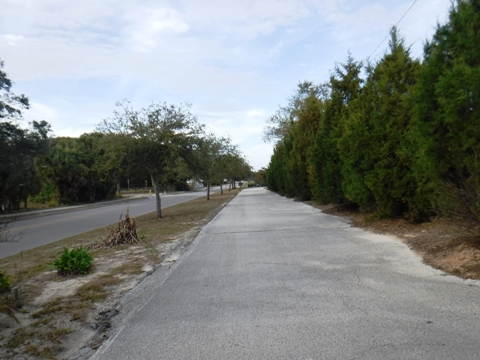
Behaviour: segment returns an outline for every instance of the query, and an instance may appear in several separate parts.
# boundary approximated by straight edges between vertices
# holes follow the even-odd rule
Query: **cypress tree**
[[[354,106],[354,110],[347,120],[345,138],[341,147],[345,154],[346,164],[344,186],[347,197],[361,205],[367,211],[369,207],[379,215],[389,217],[402,215],[408,212],[409,199],[414,196],[416,189],[415,178],[411,175],[412,159],[409,155],[409,140],[407,136],[412,114],[412,108],[409,101],[413,87],[417,80],[420,63],[410,57],[409,50],[399,36],[397,29],[392,27],[389,50],[370,72],[364,91]],[[353,184],[352,181],[361,182]]]
[[[424,66],[420,76],[415,98],[415,126],[412,132],[418,145],[417,160],[415,166],[415,173],[420,182],[430,193],[432,202],[446,214],[469,216],[480,219],[480,90],[480,0],[457,0],[451,9],[448,23],[438,26],[432,40],[424,46]]]
[[[341,169],[341,162],[338,142],[343,132],[343,119],[348,117],[349,103],[358,96],[362,81],[359,77],[362,65],[358,63],[349,55],[346,63],[336,67],[328,85],[330,91],[328,99],[325,102],[325,110],[321,120],[321,124],[314,140],[311,159],[312,166],[314,170],[315,178],[314,186],[312,190],[315,199],[323,203],[341,203],[346,200],[341,187],[343,179]]]

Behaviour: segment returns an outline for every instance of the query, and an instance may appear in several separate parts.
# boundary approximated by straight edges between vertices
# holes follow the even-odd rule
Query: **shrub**
[[[9,291],[11,286],[11,277],[5,274],[0,270],[0,293],[3,293]]]
[[[42,187],[40,191],[37,195],[29,197],[29,201],[31,201],[37,203],[47,204],[51,202],[56,202],[56,189],[55,184],[48,182],[42,183]]]
[[[0,270],[0,293],[8,292],[11,288],[11,277],[5,274]],[[7,315],[19,323],[19,321],[16,317],[12,308],[3,303],[3,300],[0,304],[0,313],[6,314]]]
[[[70,250],[65,246],[63,254],[57,258],[53,263],[55,267],[60,275],[68,275],[85,274],[89,272],[92,267],[93,258],[88,249],[83,248],[81,247]]]

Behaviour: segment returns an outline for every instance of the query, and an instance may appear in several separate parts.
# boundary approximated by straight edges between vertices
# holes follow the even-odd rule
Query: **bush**
[[[8,292],[10,290],[11,284],[11,277],[5,274],[0,270],[0,293]]]
[[[40,191],[37,195],[29,197],[29,201],[37,203],[46,204],[53,202],[56,202],[56,189],[55,184],[48,182],[42,183],[42,187]]]
[[[85,249],[81,247],[70,250],[65,246],[63,254],[57,258],[53,263],[55,267],[60,275],[67,275],[86,274],[91,270],[92,266],[93,258],[88,249]]]

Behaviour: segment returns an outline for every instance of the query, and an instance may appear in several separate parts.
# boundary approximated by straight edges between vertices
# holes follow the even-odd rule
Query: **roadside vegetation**
[[[2,271],[0,275],[0,286],[4,291],[0,293],[0,312],[15,317],[0,316],[0,358],[19,356],[48,359],[67,358],[81,347],[97,348],[109,335],[110,318],[117,313],[116,304],[121,295],[130,289],[159,266],[167,266],[176,260],[171,254],[189,245],[204,225],[209,221],[238,193],[239,189],[211,194],[210,201],[205,201],[205,197],[164,209],[162,221],[157,220],[156,212],[129,220],[129,234],[132,229],[130,225],[134,222],[138,241],[132,241],[126,236],[126,241],[113,243],[110,238],[119,234],[117,228],[126,226],[124,220],[105,229],[101,228],[2,259]],[[14,287],[19,289],[21,303],[16,303],[10,290]]]
[[[391,28],[389,48],[379,60],[355,61],[350,54],[345,63],[336,65],[328,82],[317,85],[307,81],[299,84],[296,94],[270,118],[265,131],[266,139],[275,141],[275,148],[265,176],[268,188],[281,194],[303,200],[313,200],[322,204],[337,204],[357,209],[376,218],[404,218],[412,222],[424,222],[436,217],[451,217],[480,222],[480,4],[474,0],[458,0],[453,3],[447,24],[439,24],[433,38],[426,41],[423,59],[414,59],[396,27]]]
[[[84,134],[77,138],[53,136],[50,124],[46,120],[34,121],[28,126],[22,125],[22,111],[29,108],[29,99],[24,95],[16,95],[11,91],[12,82],[3,70],[4,63],[0,59],[0,212],[16,212],[32,203],[33,208],[57,206],[61,204],[86,203],[111,199],[120,196],[120,188],[151,188],[157,196],[157,217],[162,218],[161,205],[159,194],[166,190],[189,191],[193,182],[202,183],[209,188],[213,184],[223,185],[226,179],[229,188],[234,188],[237,181],[249,178],[252,169],[236,146],[229,138],[221,137],[206,132],[205,128],[190,111],[190,104],[173,105],[160,102],[135,110],[127,100],[119,102],[111,118],[98,120],[96,131]]]

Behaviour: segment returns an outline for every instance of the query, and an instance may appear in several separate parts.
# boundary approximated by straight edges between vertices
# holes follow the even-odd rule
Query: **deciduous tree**
[[[157,217],[162,218],[160,191],[160,186],[164,184],[169,171],[175,164],[179,157],[187,157],[191,155],[192,145],[201,129],[195,116],[190,113],[188,105],[169,105],[165,103],[153,104],[138,111],[134,110],[127,101],[117,104],[121,110],[114,113],[114,117],[103,121],[98,128],[104,132],[109,133],[126,135],[124,143],[127,147],[127,159],[132,168],[139,168],[148,172],[155,192],[156,200]]]

